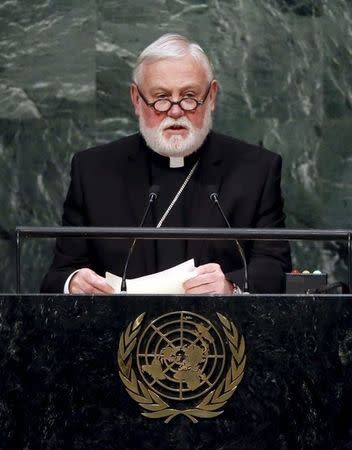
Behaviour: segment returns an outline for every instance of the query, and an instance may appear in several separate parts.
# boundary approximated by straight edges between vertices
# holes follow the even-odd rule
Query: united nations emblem
[[[193,312],[179,311],[162,315],[142,328],[145,312],[130,323],[120,337],[117,357],[120,377],[128,393],[143,409],[142,415],[149,418],[164,418],[166,423],[178,415],[184,415],[196,424],[198,418],[213,418],[223,413],[222,408],[234,393],[243,376],[246,359],[244,337],[240,336],[234,324],[221,314],[216,313],[222,327],[223,334],[206,318]]]

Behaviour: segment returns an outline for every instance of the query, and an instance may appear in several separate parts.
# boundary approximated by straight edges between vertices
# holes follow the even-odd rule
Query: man
[[[208,58],[199,46],[178,35],[166,34],[146,48],[139,57],[134,72],[130,93],[135,112],[139,120],[140,133],[76,154],[72,160],[71,183],[64,206],[63,226],[108,226],[135,227],[140,223],[151,185],[159,186],[159,196],[144,226],[155,226],[163,216],[163,227],[224,227],[224,220],[209,198],[209,187],[215,188],[231,227],[284,227],[283,203],[280,190],[281,158],[266,150],[211,131],[212,119],[218,88]],[[185,293],[190,294],[231,294],[243,286],[243,263],[237,248],[232,241],[198,241],[142,240],[137,242],[128,270],[128,278],[134,278],[165,269],[193,257],[198,267],[193,278],[184,283]],[[59,239],[56,245],[54,261],[42,284],[42,292],[57,292],[110,294],[112,290],[103,277],[106,270],[121,276],[131,241]],[[249,292],[280,292],[283,288],[283,276],[291,267],[289,246],[286,242],[246,242],[244,249],[248,265]]]

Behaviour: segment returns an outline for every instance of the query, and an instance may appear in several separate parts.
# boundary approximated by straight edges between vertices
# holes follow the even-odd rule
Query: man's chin
[[[143,132],[145,130],[141,130],[144,137],[148,146],[157,153],[163,156],[168,157],[184,157],[188,156],[194,152],[199,147],[198,145],[196,149],[192,143],[193,139],[189,133],[189,131],[185,137],[181,135],[176,133],[171,136],[166,137],[164,134],[160,134],[158,138],[155,134]]]
[[[174,136],[168,139],[160,136],[157,140],[150,139],[150,136],[146,135],[142,133],[143,134],[148,146],[157,153],[163,156],[168,157],[186,157],[190,155],[199,149],[204,142],[205,136],[200,139],[195,139],[194,136],[190,135],[185,138],[178,136]]]
[[[168,128],[162,131],[163,139],[168,142],[171,142],[171,140],[176,139],[185,139],[189,138],[190,130],[186,128],[174,129]]]
[[[191,148],[188,146],[183,142],[175,142],[175,139],[171,139],[163,145],[162,145],[157,149],[153,149],[163,156],[170,157],[184,157],[188,156],[197,150],[195,148]]]

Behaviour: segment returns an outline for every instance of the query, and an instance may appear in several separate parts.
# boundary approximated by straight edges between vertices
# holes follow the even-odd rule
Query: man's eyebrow
[[[150,94],[161,93],[159,92],[167,93],[171,93],[171,90],[165,87],[159,86],[151,88],[150,92],[152,93]]]
[[[195,92],[196,93],[200,93],[202,91],[202,87],[193,85],[189,85],[185,87],[180,90],[180,92],[191,91]]]
[[[197,85],[192,84],[188,84],[184,86],[183,86],[178,89],[181,93],[182,92],[189,90],[194,91],[202,91],[202,87]],[[172,93],[172,89],[165,87],[161,86],[157,86],[150,89],[151,94],[153,94],[161,92],[170,94]]]

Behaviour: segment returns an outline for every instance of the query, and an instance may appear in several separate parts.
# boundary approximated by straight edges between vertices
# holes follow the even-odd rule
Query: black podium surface
[[[210,296],[85,296],[1,295],[0,300],[0,376],[1,384],[0,407],[0,449],[225,449],[252,450],[281,449],[352,449],[352,296]],[[186,374],[194,374],[193,389],[189,378],[178,383],[184,388],[184,401],[152,393],[151,400],[146,399],[151,391]],[[168,413],[183,408],[196,412],[188,415]],[[224,412],[216,417],[204,419],[205,411]],[[180,330],[186,344],[182,350],[176,337]],[[150,418],[141,414],[162,411],[160,418]],[[139,392],[132,399],[128,392],[128,385]],[[185,338],[187,333],[196,336],[194,341]],[[194,393],[199,396],[193,400],[186,396]],[[154,344],[157,356],[149,353]],[[123,384],[118,372],[126,375]],[[205,352],[211,364],[204,363]],[[230,392],[234,382],[238,387]]]

